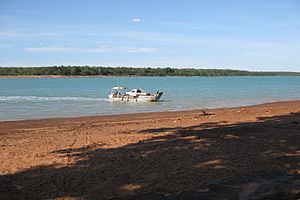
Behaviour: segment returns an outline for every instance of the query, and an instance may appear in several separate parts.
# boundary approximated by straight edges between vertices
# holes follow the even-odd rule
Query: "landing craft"
[[[152,94],[143,90],[139,88],[137,89],[133,89],[129,92],[125,92],[126,88],[127,87],[121,86],[116,86],[111,89],[111,94],[109,95],[109,99],[113,101],[136,102],[154,102],[159,100],[163,93],[164,92],[157,91],[157,93],[156,94]]]

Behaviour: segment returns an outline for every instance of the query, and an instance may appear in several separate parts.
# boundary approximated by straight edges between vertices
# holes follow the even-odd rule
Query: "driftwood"
[[[207,116],[214,115],[214,113],[210,113],[204,110],[202,110],[202,115]]]

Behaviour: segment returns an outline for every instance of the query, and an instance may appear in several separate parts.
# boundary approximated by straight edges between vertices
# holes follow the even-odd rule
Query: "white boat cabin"
[[[152,94],[143,90],[138,88],[136,89],[132,89],[131,91],[127,92],[126,91],[126,87],[120,86],[116,86],[112,88],[111,93],[109,96],[109,99],[113,101],[130,101],[139,102],[137,101],[145,102],[149,102],[158,101],[162,95],[164,93],[162,92],[157,91],[157,93],[156,94]]]

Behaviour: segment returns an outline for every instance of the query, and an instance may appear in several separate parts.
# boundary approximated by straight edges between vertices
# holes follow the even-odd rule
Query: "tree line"
[[[107,67],[85,66],[52,66],[50,67],[0,67],[0,75],[4,76],[9,75],[17,76],[22,75],[52,75],[75,76],[208,76],[206,77],[215,76],[294,76],[292,75],[299,76],[300,72],[257,72],[241,70],[221,69],[205,69],[185,68],[183,69],[167,67],[167,68],[149,68],[117,67]]]

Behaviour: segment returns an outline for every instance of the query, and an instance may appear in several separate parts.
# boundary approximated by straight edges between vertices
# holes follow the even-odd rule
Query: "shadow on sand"
[[[131,144],[117,148],[103,148],[101,144],[74,149],[63,149],[51,153],[61,156],[66,156],[76,158],[76,163],[67,167],[52,166],[41,166],[18,173],[0,176],[0,199],[53,199],[57,198],[100,199],[295,199],[299,198],[300,188],[299,170],[300,166],[300,113],[291,113],[290,115],[267,118],[259,118],[257,122],[234,124],[229,125],[225,122],[211,123],[202,123],[197,126],[174,128],[145,129],[139,134],[153,134],[152,138],[135,144]],[[156,136],[155,133],[166,132],[164,136]]]

